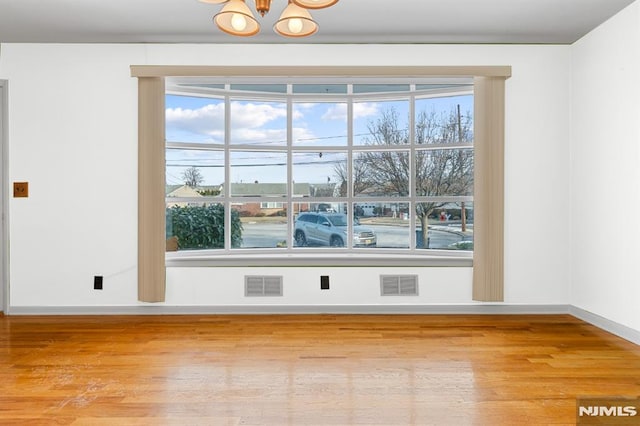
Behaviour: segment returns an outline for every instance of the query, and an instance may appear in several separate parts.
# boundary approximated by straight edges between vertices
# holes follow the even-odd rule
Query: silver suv
[[[296,246],[318,245],[338,247],[344,246],[347,240],[347,215],[340,213],[322,213],[306,212],[299,214],[295,222],[294,237]],[[354,247],[375,247],[377,242],[376,233],[371,229],[360,225],[356,218],[353,227],[353,243]]]

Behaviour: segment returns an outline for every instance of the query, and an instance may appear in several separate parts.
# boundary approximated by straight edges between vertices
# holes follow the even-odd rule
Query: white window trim
[[[229,139],[231,114],[225,114],[225,144],[196,143],[166,140],[166,148],[205,151],[222,151],[228,159],[232,150],[244,150],[270,152],[287,152],[287,175],[292,176],[291,154],[295,152],[317,152],[319,147],[305,146],[294,146],[291,139],[292,119],[291,111],[295,102],[343,102],[347,104],[349,112],[347,145],[341,146],[322,146],[322,152],[346,152],[350,160],[353,152],[380,151],[408,151],[413,159],[414,152],[444,149],[474,149],[474,143],[455,143],[422,145],[415,143],[415,100],[473,94],[473,84],[469,79],[397,78],[351,78],[312,79],[316,83],[338,83],[347,85],[348,93],[335,95],[305,94],[294,94],[292,88],[296,84],[310,84],[310,79],[249,77],[242,79],[230,78],[169,78],[166,93],[172,95],[211,98],[223,101],[228,112],[230,102],[237,100],[279,102],[287,105],[287,143],[276,146],[267,146],[248,144],[233,144]],[[287,248],[231,248],[231,232],[225,232],[225,247],[221,249],[197,250],[181,252],[170,252],[166,254],[167,266],[186,266],[194,263],[216,265],[235,263],[231,258],[243,259],[269,255],[270,262],[276,260],[277,264],[296,265],[298,254],[304,262],[309,262],[308,253],[316,257],[312,264],[341,263],[346,253],[361,259],[360,263],[369,266],[391,263],[398,264],[398,259],[407,258],[402,264],[417,265],[471,266],[473,257],[473,252],[416,248],[416,223],[411,221],[409,236],[409,248],[363,248],[351,247],[352,232],[347,232],[348,248],[322,248],[318,250],[293,246],[293,223],[287,228]],[[409,101],[409,143],[402,146],[387,146],[353,145],[353,133],[350,128],[353,122],[353,104],[371,101]],[[408,186],[414,189],[409,196],[397,197],[369,197],[353,196],[351,186],[346,197],[337,198],[327,197],[301,198],[292,194],[292,185],[288,185],[288,196],[280,198],[292,213],[294,203],[344,203],[349,206],[365,203],[407,203],[415,207],[416,203],[433,201],[458,202],[473,202],[473,196],[449,196],[433,197],[416,195],[412,172]],[[177,198],[166,198],[168,204],[183,202],[218,203],[228,206],[239,203],[259,203],[276,201],[276,197],[237,197],[227,195],[223,197]],[[351,86],[360,84],[406,84],[410,91],[354,94]],[[229,88],[238,81],[259,85],[278,84],[287,85],[286,93],[249,92],[240,90],[233,91]],[[420,84],[457,83],[458,88],[416,89],[416,82]],[[224,194],[230,193],[229,166],[225,171]],[[231,228],[231,213],[229,208],[225,208],[225,231]],[[220,84],[225,88],[206,89],[195,85]]]

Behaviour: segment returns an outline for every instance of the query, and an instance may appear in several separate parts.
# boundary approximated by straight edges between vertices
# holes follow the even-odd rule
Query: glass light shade
[[[232,35],[241,36],[251,36],[257,34],[260,29],[259,24],[243,0],[229,0],[220,12],[214,16],[213,21],[222,31]]]
[[[311,35],[318,31],[318,25],[312,18],[310,14],[307,10],[292,3],[290,3],[285,9],[279,19],[274,26],[274,30],[279,34],[288,37],[303,37]]]
[[[210,4],[220,4],[228,2],[230,0],[199,0],[200,2]]]
[[[337,3],[339,0],[292,0],[293,3],[303,8],[310,9],[319,9],[329,7]]]

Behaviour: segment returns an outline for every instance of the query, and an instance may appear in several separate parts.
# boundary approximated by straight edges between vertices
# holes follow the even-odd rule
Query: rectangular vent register
[[[418,275],[380,275],[381,289],[381,296],[418,296]]]
[[[283,276],[245,276],[245,297],[272,297],[283,296]]]

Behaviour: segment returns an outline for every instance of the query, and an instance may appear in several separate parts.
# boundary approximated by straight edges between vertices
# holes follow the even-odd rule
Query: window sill
[[[230,253],[183,252],[181,253],[167,253],[165,263],[166,267],[268,267],[272,266],[293,267],[331,266],[336,267],[451,267],[473,267],[473,253],[466,252],[462,253],[438,252],[429,255],[419,254],[361,253],[297,253],[293,254],[265,253]]]

